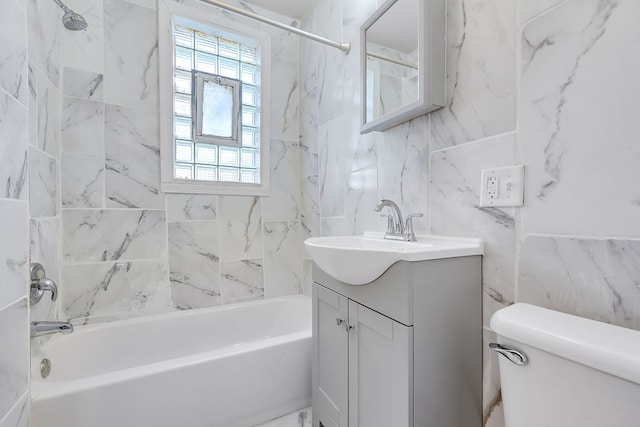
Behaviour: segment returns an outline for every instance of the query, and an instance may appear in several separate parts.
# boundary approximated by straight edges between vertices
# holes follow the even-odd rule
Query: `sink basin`
[[[319,268],[335,279],[351,285],[363,285],[371,282],[379,277],[394,263],[400,261],[420,261],[445,258],[478,255],[483,255],[483,245],[481,239],[471,239],[432,235],[417,235],[417,242],[407,242],[384,239],[384,233],[376,232],[366,232],[361,236],[341,236],[313,237],[305,240],[305,246],[312,259]]]

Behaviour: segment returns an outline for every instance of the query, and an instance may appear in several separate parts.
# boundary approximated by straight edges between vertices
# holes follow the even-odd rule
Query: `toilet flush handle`
[[[519,366],[524,366],[528,364],[528,357],[521,351],[511,347],[496,343],[490,343],[489,345],[490,349],[494,350],[515,364]]]

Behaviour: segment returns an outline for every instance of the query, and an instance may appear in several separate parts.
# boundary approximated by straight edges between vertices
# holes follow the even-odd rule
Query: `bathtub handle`
[[[32,263],[30,269],[30,302],[32,305],[40,302],[46,290],[51,292],[51,300],[56,301],[58,293],[57,285],[53,280],[46,278],[46,273],[42,265],[38,263]]]

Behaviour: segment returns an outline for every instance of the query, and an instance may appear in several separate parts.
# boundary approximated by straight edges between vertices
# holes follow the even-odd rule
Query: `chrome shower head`
[[[60,0],[53,0],[65,13],[62,19],[63,24],[66,29],[74,31],[83,30],[87,28],[88,24],[84,17],[76,13],[70,9]]]
[[[80,30],[84,30],[88,25],[87,21],[80,15],[70,10],[70,11],[65,13],[62,19],[64,27],[69,30],[76,31]]]

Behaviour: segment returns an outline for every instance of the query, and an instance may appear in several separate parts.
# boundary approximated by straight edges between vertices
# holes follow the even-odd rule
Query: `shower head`
[[[76,13],[70,9],[60,0],[53,0],[65,13],[62,19],[63,24],[66,29],[74,31],[83,30],[87,28],[88,24],[86,20],[81,15]]]
[[[70,10],[70,11],[65,13],[62,19],[64,27],[68,29],[73,31],[84,30],[88,25],[87,21],[80,15]]]

